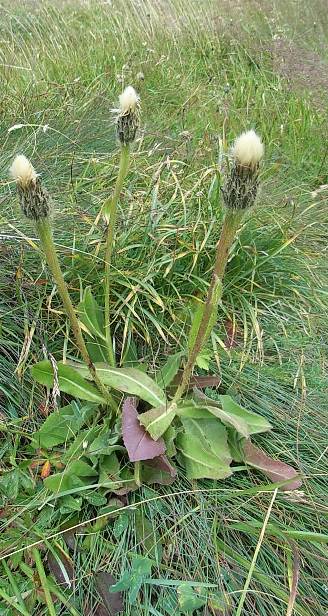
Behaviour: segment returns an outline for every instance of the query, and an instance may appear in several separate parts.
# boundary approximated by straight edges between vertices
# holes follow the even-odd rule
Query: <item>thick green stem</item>
[[[65,311],[69,319],[76,343],[79,349],[83,359],[87,366],[94,382],[112,409],[116,408],[114,401],[105,387],[97,375],[95,367],[90,357],[82,335],[81,329],[62,273],[54,244],[52,230],[48,218],[43,218],[36,221],[36,226],[47,262],[52,274],[64,306]]]
[[[111,334],[110,321],[110,270],[113,248],[114,234],[116,225],[117,213],[117,206],[123,183],[127,173],[129,164],[129,145],[121,145],[121,151],[119,171],[114,190],[113,196],[104,203],[103,210],[103,214],[107,223],[106,245],[105,252],[105,322],[108,359],[111,366],[115,366],[115,358]]]
[[[140,461],[136,461],[134,464],[134,479],[137,486],[139,487],[142,485],[141,472],[141,463]]]
[[[45,601],[47,605],[48,614],[51,616],[56,616],[56,610],[54,605],[49,587],[48,582],[41,558],[40,553],[36,548],[32,548],[32,552],[35,562],[36,567],[40,580],[41,585],[44,593]]]
[[[218,282],[222,282],[226,267],[229,255],[229,251],[240,223],[243,216],[243,210],[227,210],[222,228],[221,233],[216,249],[216,257],[210,285],[208,291],[203,314],[194,343],[189,353],[189,356],[183,372],[181,382],[173,399],[173,403],[178,402],[187,389],[189,382],[197,357],[202,349],[209,335],[208,326],[214,310],[217,310],[219,298],[215,292],[217,287]]]

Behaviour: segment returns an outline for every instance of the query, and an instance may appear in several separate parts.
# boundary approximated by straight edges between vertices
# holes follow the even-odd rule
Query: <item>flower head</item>
[[[10,174],[13,179],[24,189],[32,183],[35,185],[37,177],[37,175],[33,166],[26,156],[21,154],[16,156],[10,168]]]
[[[26,156],[18,154],[15,158],[10,168],[10,176],[16,181],[18,193],[22,210],[26,217],[36,221],[49,216],[51,208],[49,196],[46,190],[42,187],[41,182],[33,166]]]
[[[136,112],[139,106],[140,98],[137,93],[135,89],[131,86],[127,86],[121,95],[119,96],[120,110],[121,116],[132,112]]]
[[[236,163],[245,167],[256,168],[263,157],[264,153],[264,147],[260,138],[253,129],[248,131],[243,132],[235,141],[232,151],[232,155]]]
[[[264,147],[260,138],[253,129],[241,134],[236,140],[232,149],[232,155],[233,163],[230,169],[224,186],[222,190],[223,199],[225,204],[229,209],[242,210],[249,208],[254,204],[257,195],[259,182],[258,177],[259,166],[264,154]]]
[[[134,141],[139,124],[139,108],[140,98],[135,90],[132,86],[128,86],[119,97],[119,103],[120,105],[119,109],[114,110],[117,114],[116,121],[118,137],[122,145],[126,145]]]

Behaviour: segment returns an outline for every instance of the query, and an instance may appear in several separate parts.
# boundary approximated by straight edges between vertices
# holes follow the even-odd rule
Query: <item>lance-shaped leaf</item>
[[[158,440],[166,431],[169,427],[173,420],[176,415],[177,408],[175,404],[173,404],[167,408],[169,409],[163,409],[163,407],[155,408],[152,409],[143,414],[139,415],[139,420],[142,426],[143,425],[154,440]]]
[[[123,402],[122,417],[122,432],[124,444],[128,452],[129,459],[133,462],[152,459],[159,456],[165,452],[165,444],[163,439],[154,441],[142,425],[141,426],[138,419],[137,402],[135,398],[129,397]]]
[[[90,383],[84,379],[82,375],[69,365],[61,363],[58,363],[57,368],[57,374],[58,384],[60,391],[67,393],[74,397],[84,400],[86,400],[97,403],[102,403],[106,402],[105,400],[98,390]],[[32,367],[31,371],[34,378],[37,382],[50,388],[53,387],[54,381],[54,372],[50,361],[46,360],[43,360]]]
[[[122,392],[143,399],[153,406],[165,406],[166,398],[162,389],[146,374],[136,368],[113,368],[104,363],[95,363],[97,374],[102,383]],[[87,378],[91,378],[86,364],[80,364],[73,362],[69,362],[81,376]]]
[[[98,305],[92,294],[90,287],[87,287],[84,292],[83,299],[78,306],[79,317],[83,324],[87,329],[90,334],[99,337],[105,341],[106,341],[106,337],[104,329],[104,320],[101,308]]]
[[[242,418],[229,413],[217,406],[212,406],[208,405],[204,406],[198,405],[192,400],[187,400],[178,406],[177,413],[178,416],[192,419],[204,419],[213,416],[220,420],[225,425],[228,427],[232,427],[240,434],[247,439],[249,435],[247,422]]]
[[[167,361],[164,365],[158,372],[156,376],[156,381],[160,386],[164,388],[168,387],[173,380],[177,373],[180,365],[183,354],[182,352],[179,352],[169,357]]]
[[[280,489],[286,491],[291,490],[295,490],[301,487],[302,483],[295,469],[286,463],[273,459],[260,449],[253,445],[249,439],[243,444],[244,457],[244,461],[251,466],[261,471],[266,475],[267,475],[272,482],[278,482],[290,480],[287,484],[281,487]]]
[[[202,392],[194,388],[194,395],[197,401],[201,401],[202,405],[206,406],[221,408],[231,420],[232,425],[232,420],[236,420],[237,423],[240,420],[246,424],[248,434],[243,434],[242,430],[240,433],[246,436],[267,431],[271,429],[271,425],[264,417],[246,409],[237,403],[228,395],[219,395],[219,401],[211,399]]]
[[[228,445],[226,428],[216,419],[212,417],[198,420],[181,418],[184,431],[177,436],[177,448],[181,452],[186,470],[188,479],[199,479],[203,478],[220,479],[230,476],[232,473],[230,466],[232,460]]]

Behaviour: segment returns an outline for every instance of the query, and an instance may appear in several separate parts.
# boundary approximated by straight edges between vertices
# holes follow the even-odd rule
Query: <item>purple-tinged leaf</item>
[[[49,550],[47,557],[48,568],[54,577],[57,582],[61,585],[71,588],[74,577],[74,570],[72,561],[69,556],[61,552],[60,555],[55,552],[50,552]]]
[[[175,467],[171,464],[168,458],[164,455],[161,455],[151,460],[147,460],[147,465],[157,469],[161,470],[170,474],[173,479],[177,476],[177,471]]]
[[[199,389],[199,390],[204,389],[210,387],[214,388],[219,386],[221,382],[220,376],[212,375],[202,375],[198,376],[194,375],[190,378],[188,386],[188,391],[195,387]],[[173,386],[178,386],[181,382],[183,371],[179,371],[173,382]]]
[[[134,462],[144,460],[149,460],[161,455],[165,452],[165,444],[162,438],[158,439],[157,441],[153,440],[144,427],[139,423],[136,398],[132,397],[127,397],[123,403],[122,416],[122,431],[124,444],[128,452],[130,461]]]
[[[94,616],[108,616],[109,612],[108,611],[102,604],[98,604],[94,613]],[[91,614],[90,609],[89,611],[85,610],[87,614]]]
[[[294,479],[280,488],[281,490],[288,491],[299,489],[303,482],[298,477],[297,471],[289,465],[283,462],[271,458],[263,451],[252,444],[250,440],[247,440],[244,445],[244,461],[251,466],[258,469],[268,476],[272,482],[279,482]]]
[[[147,460],[143,468],[142,475],[144,482],[149,485],[153,484],[170,485],[173,483],[177,475],[176,468],[173,466],[165,455],[161,455],[151,460]]]
[[[289,599],[286,616],[292,616],[294,611],[294,607],[297,595],[299,579],[300,575],[300,556],[298,548],[296,543],[292,543],[291,547],[293,555],[292,576],[290,587],[290,594]]]
[[[122,596],[121,592],[111,592],[111,588],[116,584],[115,578],[110,574],[104,571],[102,571],[95,574],[95,585],[98,592],[101,598],[106,609],[106,613],[102,609],[99,614],[107,614],[110,616],[114,616],[117,614],[122,612],[124,608],[123,603]]]
[[[214,375],[200,376],[195,375],[190,379],[189,389],[193,387],[197,387],[199,389],[204,389],[210,387],[217,387],[220,385],[221,381],[220,377]]]

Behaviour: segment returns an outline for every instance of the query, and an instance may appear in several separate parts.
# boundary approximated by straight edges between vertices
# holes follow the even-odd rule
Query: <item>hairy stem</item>
[[[216,249],[216,257],[211,282],[209,287],[202,317],[194,343],[189,353],[188,359],[183,372],[181,382],[173,399],[174,404],[178,401],[186,391],[197,357],[205,344],[210,334],[209,325],[213,312],[217,310],[219,297],[216,291],[218,283],[222,282],[228,259],[229,251],[243,215],[243,210],[227,210],[222,228],[221,233]]]
[[[103,209],[103,214],[107,223],[106,245],[105,252],[105,322],[106,338],[108,359],[111,366],[115,366],[115,358],[111,334],[110,321],[110,270],[113,247],[114,233],[116,225],[117,213],[117,206],[123,183],[127,173],[129,164],[129,145],[121,145],[121,151],[119,171],[115,186],[114,192],[112,198],[107,200],[104,204]]]
[[[51,226],[47,218],[43,218],[36,221],[36,226],[40,239],[47,263],[50,269],[55,282],[66,313],[69,319],[75,340],[83,359],[87,366],[94,382],[112,409],[116,408],[114,401],[105,387],[97,375],[95,367],[89,355],[75,311],[61,269],[55,247],[53,237]]]

